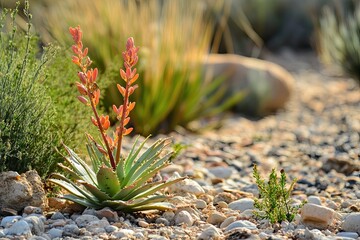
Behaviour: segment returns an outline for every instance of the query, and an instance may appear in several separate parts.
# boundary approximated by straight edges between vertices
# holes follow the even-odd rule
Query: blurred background
[[[119,69],[122,65],[121,53],[129,36],[134,37],[136,45],[140,47],[138,69],[140,74],[139,87],[135,92],[133,100],[137,102],[136,107],[132,113],[131,123],[139,134],[146,136],[150,134],[167,133],[179,127],[189,128],[193,121],[222,116],[229,109],[244,98],[244,92],[229,95],[225,78],[206,78],[204,72],[204,62],[209,53],[233,54],[262,59],[269,53],[274,54],[285,49],[293,51],[314,51],[322,63],[340,68],[344,74],[360,80],[360,4],[355,0],[185,0],[60,0],[29,0],[31,16],[23,12],[25,1],[21,0],[17,17],[13,20],[19,36],[16,44],[25,44],[30,35],[35,41],[32,46],[35,50],[34,57],[39,59],[45,52],[43,47],[51,45],[55,50],[50,53],[51,60],[46,65],[39,87],[46,87],[48,105],[56,112],[57,120],[55,130],[62,132],[56,135],[72,137],[75,146],[81,143],[82,134],[88,123],[89,117],[80,104],[73,100],[76,96],[75,82],[77,69],[70,60],[72,40],[68,31],[69,26],[80,25],[83,31],[83,41],[85,46],[89,47],[89,55],[100,72],[99,84],[102,91],[104,110],[111,114],[111,104],[121,104],[120,95],[115,86],[119,79]],[[7,35],[11,42],[9,46],[13,47],[10,19],[2,16],[2,35]],[[0,0],[0,9],[15,8],[16,0]],[[28,22],[32,24],[27,34]]]

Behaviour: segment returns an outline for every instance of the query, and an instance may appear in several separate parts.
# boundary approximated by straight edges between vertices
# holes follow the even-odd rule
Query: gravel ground
[[[170,177],[175,172],[192,177],[183,183],[173,187],[170,191],[176,193],[171,200],[178,208],[176,212],[128,214],[117,213],[107,209],[98,211],[86,210],[81,214],[71,214],[56,212],[36,214],[37,208],[27,208],[23,216],[2,218],[0,236],[13,239],[46,239],[233,239],[359,239],[360,229],[360,89],[354,80],[330,75],[329,71],[322,68],[312,53],[296,54],[285,50],[279,55],[268,57],[290,71],[296,79],[296,91],[286,109],[262,119],[252,120],[235,115],[226,118],[222,128],[197,135],[181,131],[171,134],[175,142],[179,142],[189,146],[163,173],[163,177]],[[267,177],[272,168],[284,169],[290,179],[298,178],[293,193],[294,204],[300,204],[304,199],[308,202],[301,210],[292,223],[271,224],[266,220],[256,219],[252,213],[254,197],[258,197],[258,190],[252,177],[252,167],[256,163],[262,176]],[[24,235],[15,236],[9,233]]]

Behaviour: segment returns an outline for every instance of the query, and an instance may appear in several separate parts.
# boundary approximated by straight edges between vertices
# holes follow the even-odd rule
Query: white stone
[[[184,210],[179,212],[175,215],[175,223],[176,225],[180,225],[184,224],[189,227],[193,225],[194,221],[194,220],[190,213]]]
[[[342,224],[342,228],[344,231],[351,232],[358,232],[356,233],[360,234],[360,213],[358,212],[353,212],[355,213],[350,213],[350,214],[346,216]]]
[[[224,214],[217,211],[214,211],[210,213],[208,218],[207,221],[209,223],[214,225],[221,224],[226,218],[226,216]]]
[[[51,239],[56,238],[61,238],[63,233],[63,230],[55,228],[50,229],[47,233],[49,236],[50,234]]]
[[[36,235],[40,235],[45,232],[45,227],[44,223],[41,219],[40,217],[34,216],[28,216],[23,219],[23,220],[27,222],[31,228],[33,234],[34,233]]]
[[[1,227],[9,227],[19,220],[19,219],[23,218],[20,216],[7,216],[3,218],[1,222]]]
[[[254,210],[252,209],[248,209],[244,211],[239,214],[240,217],[242,218],[246,218],[248,219],[254,216]]]
[[[171,192],[178,193],[190,193],[196,195],[194,196],[198,196],[205,193],[204,189],[195,181],[191,179],[185,179],[181,181],[174,184],[169,187],[169,191]]]
[[[110,225],[110,224],[106,218],[104,216],[104,218],[98,221],[93,221],[89,222],[87,226],[86,227],[88,230],[92,228],[105,228],[105,227]]]
[[[254,230],[257,229],[256,225],[253,223],[249,221],[245,220],[239,220],[237,221],[236,221],[232,223],[226,227],[225,232],[228,232],[232,230],[232,229],[239,228],[245,228],[250,230]]]
[[[321,200],[318,196],[310,196],[307,198],[307,202],[310,203],[318,205],[322,205]]]
[[[143,228],[145,228],[149,227],[149,223],[145,222],[147,221],[140,220],[138,223],[139,226]]]
[[[99,221],[99,220],[96,216],[85,214],[80,216],[79,216],[75,221],[79,228],[80,227],[85,227],[91,222],[95,221]]]
[[[344,238],[356,239],[360,236],[355,232],[338,232],[336,235],[336,236]]]
[[[16,222],[9,228],[5,229],[5,234],[8,235],[22,235],[31,236],[31,229],[29,225],[26,221],[22,220],[20,220]]]
[[[203,231],[198,238],[198,240],[218,240],[222,238],[221,234],[218,229],[214,226],[211,225]]]
[[[236,217],[235,216],[231,216],[227,218],[226,218],[220,226],[221,229],[225,228],[232,223],[236,221]]]
[[[119,229],[119,230],[112,233],[111,236],[115,237],[117,239],[126,238],[130,238],[134,235],[134,231],[129,229]]]
[[[240,210],[242,212],[249,209],[254,209],[254,200],[250,198],[242,198],[242,199],[232,202],[228,205],[229,208],[233,210]]]
[[[198,209],[202,209],[206,208],[207,204],[204,200],[200,199],[197,199],[195,202],[195,207]]]
[[[117,231],[118,229],[118,227],[112,225],[108,225],[110,226],[107,226],[104,228],[107,233],[111,233]]]
[[[223,179],[227,179],[231,177],[232,173],[234,172],[234,168],[230,167],[224,167],[220,166],[218,167],[214,167],[207,170],[216,177],[219,178]]]
[[[308,226],[315,227],[319,229],[324,229],[328,226],[332,224],[335,215],[335,211],[329,208],[310,203],[306,203],[301,209],[301,219],[304,224]]]

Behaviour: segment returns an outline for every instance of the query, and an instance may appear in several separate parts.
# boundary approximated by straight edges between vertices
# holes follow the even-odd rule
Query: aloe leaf
[[[133,176],[137,170],[143,163],[143,161],[150,159],[157,154],[159,154],[159,151],[164,148],[167,144],[165,146],[165,140],[168,140],[166,139],[160,139],[157,141],[152,145],[137,159],[136,163],[132,166],[130,170],[127,174],[124,180],[124,185],[127,184],[125,185],[131,184],[130,179],[134,179]]]
[[[70,156],[65,158],[67,162],[71,165],[73,169],[79,176],[81,178],[85,181],[88,182],[90,182],[96,185],[96,176],[93,170],[80,158],[79,158],[77,154],[68,147],[65,144],[64,146],[66,150]]]
[[[137,179],[136,184],[139,186],[143,185],[146,182],[152,177],[159,171],[169,165],[170,164],[162,164],[164,165],[160,166],[157,168],[151,171],[146,173],[142,176],[140,177],[142,178]]]
[[[120,187],[120,184],[116,175],[114,171],[110,168],[105,166],[101,166],[97,174],[97,179],[99,188],[110,196],[111,196],[115,195],[118,191]]]
[[[67,186],[67,188],[63,187],[66,189],[71,193],[75,195],[83,197],[95,202],[99,201],[93,196],[87,192],[82,189],[73,182],[64,176],[59,174],[56,174],[56,173],[52,175],[54,177],[58,179],[52,179],[48,180],[60,186]],[[80,193],[80,195],[78,194],[74,194],[76,193]],[[76,191],[73,190],[76,189]],[[62,182],[59,182],[60,181]]]
[[[119,190],[112,198],[113,199],[120,200],[124,200],[123,198],[133,191],[135,189],[136,185],[134,184],[130,185],[129,185]]]
[[[70,193],[79,197],[84,197],[84,195],[79,191],[71,184],[69,184],[69,183],[62,180],[56,179],[49,179],[48,181],[57,185],[61,187]]]
[[[157,192],[158,191],[164,188],[180,181],[184,180],[187,177],[183,177],[179,178],[162,183],[157,186],[155,186],[147,190],[143,191],[137,191],[133,192],[137,195],[135,195],[131,198],[134,199],[146,197]]]
[[[128,205],[125,201],[119,200],[106,200],[101,203],[105,206],[107,206],[115,210],[117,210],[121,207],[128,207]]]
[[[143,186],[130,193],[122,199],[125,200],[134,199],[139,198],[146,197],[150,195],[155,193],[161,189],[165,188],[173,184],[181,181],[185,179],[187,177],[183,177],[179,178],[176,178],[176,179],[165,182],[160,182],[150,183]]]
[[[132,200],[127,201],[129,207],[136,207],[148,204],[159,202],[161,202],[167,199],[168,199],[168,197],[164,195],[155,195],[145,198],[138,199]]]
[[[141,144],[133,154],[133,151],[136,147],[137,139],[133,146],[129,155],[126,160],[125,169],[124,168],[126,176],[129,172],[135,160],[149,138],[151,136],[148,136]]]
[[[77,173],[70,168],[60,163],[57,165],[62,168],[65,172],[69,173],[72,178],[78,180],[80,180],[81,179]]]
[[[109,198],[111,197],[104,192],[99,189],[95,186],[86,182],[82,181],[80,181],[78,182],[82,185],[90,192],[99,200],[102,202],[103,201],[111,199]]]
[[[172,152],[167,154],[163,157],[157,160],[155,159],[157,159],[160,152],[157,152],[159,153],[155,155],[150,159],[149,159],[134,173],[132,175],[129,181],[129,183],[131,183],[136,179],[141,178],[141,176],[146,174],[146,172],[150,171],[165,163],[169,159],[172,154]]]
[[[72,201],[81,205],[84,206],[91,208],[96,209],[102,208],[102,206],[94,203],[85,198],[81,198],[74,195],[65,195],[61,198]]]

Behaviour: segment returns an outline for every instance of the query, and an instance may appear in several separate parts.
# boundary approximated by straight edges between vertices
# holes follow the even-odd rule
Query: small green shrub
[[[253,173],[253,177],[255,178],[259,191],[259,199],[255,199],[254,207],[258,209],[254,211],[255,216],[262,218],[269,219],[271,223],[280,223],[285,220],[292,222],[297,212],[300,207],[291,206],[291,200],[290,196],[296,182],[296,179],[293,180],[288,188],[286,188],[286,175],[283,169],[279,172],[281,173],[279,180],[274,168],[269,176],[269,179],[267,183],[261,178],[256,166],[254,164]]]
[[[15,22],[17,12],[17,8],[13,10],[2,10],[1,17],[1,27],[0,40],[1,44],[0,53],[0,150],[0,171],[14,170],[21,173],[31,169],[36,169],[42,177],[46,176],[48,171],[54,169],[56,162],[60,157],[55,151],[55,147],[59,145],[60,139],[55,127],[54,116],[55,112],[51,105],[51,100],[47,95],[44,88],[41,86],[45,78],[44,70],[49,61],[49,56],[52,52],[52,48],[45,48],[43,53],[39,53],[34,47],[37,43],[36,39],[30,35],[30,22],[27,26],[27,33],[18,32]],[[26,2],[27,6],[23,12],[30,20],[31,16],[28,12],[28,2]]]
[[[319,49],[322,60],[326,63],[333,63],[341,67],[345,73],[357,79],[360,84],[360,3],[345,5],[345,7],[339,7],[335,10],[328,7],[324,8],[323,13],[319,21],[318,40]],[[353,6],[347,8],[346,6]]]

